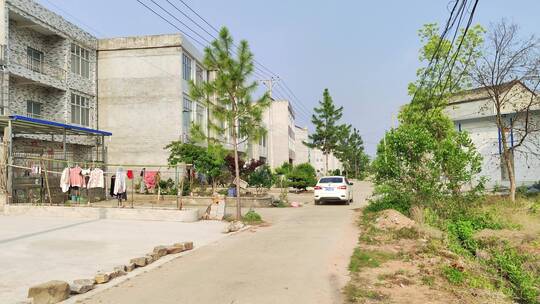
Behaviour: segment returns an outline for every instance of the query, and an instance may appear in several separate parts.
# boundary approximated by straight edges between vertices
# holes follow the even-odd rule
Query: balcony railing
[[[9,50],[9,54],[10,64],[18,65],[23,67],[34,72],[50,76],[57,79],[61,81],[65,81],[66,77],[66,71],[59,67],[50,65],[46,63],[41,60],[37,60],[33,58],[27,54],[18,52],[14,52],[13,50]]]

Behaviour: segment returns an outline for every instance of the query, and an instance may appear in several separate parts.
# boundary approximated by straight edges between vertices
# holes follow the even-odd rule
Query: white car
[[[314,188],[314,198],[315,206],[325,202],[342,202],[348,205],[353,201],[353,196],[352,187],[353,183],[349,182],[346,177],[340,176],[326,176],[320,178],[317,184]]]

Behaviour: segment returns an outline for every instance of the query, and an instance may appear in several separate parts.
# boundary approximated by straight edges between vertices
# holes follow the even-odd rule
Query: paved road
[[[347,281],[347,263],[357,240],[354,208],[359,208],[371,191],[369,183],[359,182],[355,184],[355,203],[349,206],[337,205],[315,206],[311,204],[302,208],[270,209],[261,209],[264,218],[272,223],[270,227],[260,227],[253,231],[245,231],[202,248],[190,254],[172,261],[159,268],[140,275],[115,287],[98,294],[82,303],[195,303],[199,304],[214,303],[234,304],[271,303],[342,303],[340,290]]]

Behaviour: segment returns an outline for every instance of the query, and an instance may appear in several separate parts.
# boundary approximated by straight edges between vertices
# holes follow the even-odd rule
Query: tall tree
[[[262,124],[262,114],[269,105],[270,97],[266,94],[255,100],[251,97],[257,87],[257,82],[248,80],[254,71],[254,57],[249,48],[247,41],[242,40],[236,48],[229,31],[225,27],[220,30],[219,37],[210,44],[205,50],[204,66],[214,74],[207,82],[195,83],[191,82],[190,89],[190,95],[197,100],[205,101],[210,111],[211,117],[209,121],[210,127],[217,135],[213,140],[223,140],[227,133],[230,137],[234,156],[236,188],[237,189],[236,216],[237,221],[241,219],[240,185],[239,147],[243,143],[250,140],[257,140],[266,131]]]
[[[418,80],[408,86],[413,101],[401,109],[399,117],[400,123],[398,127],[386,133],[377,150],[377,157],[373,164],[376,173],[375,180],[378,192],[384,194],[381,198],[404,212],[412,205],[428,206],[446,201],[450,198],[454,198],[456,203],[466,203],[468,198],[474,197],[483,187],[482,178],[474,186],[472,184],[481,169],[481,159],[467,132],[457,132],[453,123],[444,113],[448,97],[454,93],[470,87],[471,83],[468,73],[480,54],[479,48],[482,43],[483,29],[478,26],[472,27],[467,31],[462,31],[454,42],[440,38],[438,26],[434,24],[427,24],[419,33],[424,46],[420,49],[420,60],[430,62],[427,67],[418,70]],[[467,185],[473,186],[472,191],[463,192],[462,188]],[[440,210],[445,211],[452,209],[443,203]]]
[[[340,137],[340,141],[336,151],[336,155],[340,161],[341,161],[348,176],[357,178],[365,173],[366,162],[368,159],[365,154],[364,149],[363,141],[359,132],[356,128],[352,128],[349,124],[342,127],[343,134]]]
[[[308,147],[320,149],[325,156],[325,173],[328,174],[328,160],[329,154],[336,151],[340,138],[344,133],[341,125],[337,125],[342,116],[343,108],[342,106],[337,108],[327,88],[325,89],[323,95],[323,100],[319,102],[319,107],[314,108],[315,114],[312,115],[312,122],[316,128],[315,133],[309,135],[309,142],[305,143]]]
[[[519,36],[517,25],[507,23],[504,19],[491,27],[488,33],[485,49],[472,74],[476,82],[490,98],[484,109],[494,109],[495,123],[499,131],[501,147],[500,164],[506,168],[507,176],[509,181],[511,201],[515,201],[516,187],[516,178],[514,168],[514,155],[519,152],[535,155],[538,148],[540,123],[532,112],[537,110],[540,105],[536,92],[540,84],[540,40],[533,35],[524,39]]]

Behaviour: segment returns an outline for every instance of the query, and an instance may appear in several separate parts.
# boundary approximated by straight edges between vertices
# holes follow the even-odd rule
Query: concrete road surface
[[[371,185],[365,182],[357,182],[354,187],[355,202],[349,206],[343,205],[328,205],[316,206],[312,203],[301,208],[279,208],[258,210],[271,225],[242,232],[209,245],[190,254],[174,260],[157,269],[150,271],[95,295],[82,303],[154,303],[240,304],[287,303],[342,303],[340,290],[347,283],[347,265],[358,236],[355,224],[357,214],[354,210],[365,203],[365,199],[371,192]]]

